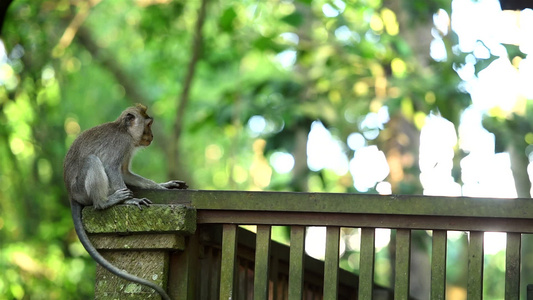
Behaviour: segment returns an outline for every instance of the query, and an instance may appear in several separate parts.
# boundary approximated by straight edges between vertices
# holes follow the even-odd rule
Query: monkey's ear
[[[133,113],[128,113],[125,117],[125,122],[127,127],[130,127],[133,123],[135,119],[135,115],[131,114]]]
[[[134,106],[139,110],[140,113],[141,111],[141,114],[146,114],[147,108],[145,105],[138,103]]]

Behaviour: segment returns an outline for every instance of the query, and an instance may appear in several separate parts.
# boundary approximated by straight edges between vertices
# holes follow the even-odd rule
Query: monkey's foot
[[[125,201],[124,200],[124,204],[136,205],[138,208],[142,210],[142,206],[140,205],[149,206],[153,203],[149,199],[143,198],[141,199],[137,198],[133,198]]]
[[[172,180],[164,183],[161,183],[160,186],[161,186],[168,189],[187,189],[188,187],[189,186],[185,183],[187,182],[176,180]]]

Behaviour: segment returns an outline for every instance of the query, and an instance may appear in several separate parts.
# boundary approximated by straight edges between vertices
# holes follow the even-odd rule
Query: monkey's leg
[[[90,155],[86,160],[84,169],[85,173],[84,184],[86,194],[96,209],[104,209],[123,202],[133,197],[133,193],[128,189],[124,188],[116,190],[110,195],[108,195],[109,191],[109,180],[101,161],[96,155]]]

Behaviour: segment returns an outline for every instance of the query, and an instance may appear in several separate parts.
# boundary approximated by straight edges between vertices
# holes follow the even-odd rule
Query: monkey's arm
[[[122,176],[122,181],[128,186],[147,189],[165,189],[155,182],[149,179],[145,178],[130,171],[131,155],[130,153],[129,155],[125,157],[120,168],[120,172]]]
[[[186,183],[182,181],[174,180],[163,183],[157,183],[149,179],[143,177],[132,172],[128,170],[123,170],[123,179],[126,185],[140,188],[151,189],[187,189],[188,187]]]
[[[153,189],[164,189],[164,187],[162,187],[157,183],[151,180],[131,172],[129,170],[127,171],[122,171],[123,179],[126,185],[140,188]]]

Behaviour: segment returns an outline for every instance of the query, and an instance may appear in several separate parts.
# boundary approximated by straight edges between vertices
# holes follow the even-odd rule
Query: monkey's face
[[[143,146],[149,146],[151,143],[153,139],[153,135],[152,133],[151,126],[153,122],[153,119],[149,117],[145,119],[145,124],[143,133],[141,138],[140,145]]]
[[[138,105],[135,107],[131,107],[125,110],[121,115],[117,121],[127,128],[127,130],[134,140],[135,146],[138,147],[149,146],[153,140],[153,136],[151,128],[153,120],[146,112],[146,107]]]

